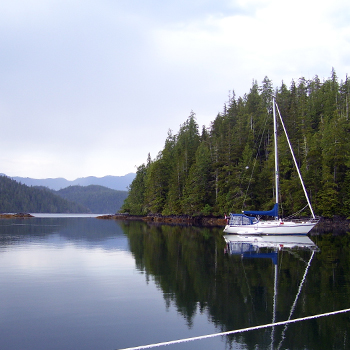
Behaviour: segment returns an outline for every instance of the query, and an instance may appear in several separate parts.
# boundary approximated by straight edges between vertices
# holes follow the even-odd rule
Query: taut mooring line
[[[206,335],[176,340],[146,345],[134,347],[124,348],[118,350],[135,350],[148,349],[163,346],[175,344],[192,341],[196,340],[200,340],[220,336],[233,334],[240,333],[248,331],[261,329],[271,327],[293,323],[312,319],[322,317],[329,316],[349,312],[350,308],[321,314],[300,318],[268,324],[235,330],[217,333]]]

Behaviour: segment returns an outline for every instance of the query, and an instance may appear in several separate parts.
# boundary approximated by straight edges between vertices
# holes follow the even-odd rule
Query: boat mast
[[[278,219],[278,215],[279,211],[278,212],[279,190],[279,180],[278,161],[278,157],[277,138],[277,124],[275,106],[275,98],[273,98],[273,115],[274,135],[274,143],[275,163],[275,202],[277,205],[277,215],[276,219]]]
[[[302,177],[293,151],[286,129],[282,118],[277,104],[273,98],[274,116],[274,123],[276,123],[275,116],[275,105],[276,105],[280,120],[290,149],[293,159],[299,178],[310,210],[313,218],[315,219],[315,215],[312,208],[311,203],[308,196]],[[277,186],[277,179],[276,181],[276,188]],[[276,194],[278,193],[276,189]],[[276,134],[275,137],[276,139]]]

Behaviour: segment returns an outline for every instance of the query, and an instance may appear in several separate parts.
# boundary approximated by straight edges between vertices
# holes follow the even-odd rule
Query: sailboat
[[[259,235],[307,235],[320,219],[315,216],[294,154],[285,126],[274,97],[273,100],[273,114],[274,136],[275,171],[275,204],[271,211],[244,211],[239,214],[230,214],[228,222],[224,229],[224,233],[228,234]],[[279,180],[278,149],[277,126],[276,108],[278,113],[280,121],[282,125],[297,172],[312,216],[311,218],[293,219],[285,220],[279,216]],[[270,220],[261,220],[262,215],[272,217]]]

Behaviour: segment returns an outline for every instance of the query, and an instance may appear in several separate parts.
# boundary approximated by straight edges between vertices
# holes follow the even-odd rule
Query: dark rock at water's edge
[[[140,215],[130,215],[126,213],[119,214],[99,216],[98,219],[130,220],[140,220],[151,223],[178,224],[210,226],[225,226],[227,222],[225,218],[219,217],[198,216],[178,215],[163,216],[158,214],[144,216]],[[350,231],[350,219],[343,217],[334,216],[333,218],[324,218],[322,217],[316,226],[310,233],[312,235],[316,235],[324,233],[334,233],[341,234]]]
[[[28,213],[18,213],[12,214],[6,213],[2,213],[1,215],[0,213],[0,218],[30,218],[34,217],[34,216]]]
[[[339,216],[334,216],[331,218],[321,217],[320,221],[318,223],[315,227],[310,233],[311,235],[315,235],[325,233],[343,234],[347,232],[350,232],[350,220],[345,217]]]
[[[227,221],[224,218],[220,217],[197,216],[179,215],[175,215],[165,216],[158,214],[153,215],[141,216],[125,214],[116,214],[114,215],[105,215],[97,217],[99,219],[129,220],[141,220],[149,223],[170,224],[183,224],[190,225],[213,226],[225,226]]]

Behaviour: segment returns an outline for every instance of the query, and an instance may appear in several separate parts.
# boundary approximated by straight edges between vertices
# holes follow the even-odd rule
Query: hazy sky
[[[229,91],[235,90],[237,97],[248,93],[254,79],[260,84],[267,75],[277,87],[284,81],[287,85],[303,76],[309,80],[317,74],[321,80],[330,76],[333,66],[340,80],[350,73],[350,0],[295,0],[291,1],[277,0],[32,0],[0,0],[0,141],[1,145],[0,172],[8,175],[39,178],[64,177],[71,180],[83,176],[122,175],[136,171],[136,167],[146,161],[148,152],[153,159],[163,147],[169,128],[176,134],[193,109],[196,114],[198,124],[209,126],[228,99]]]

